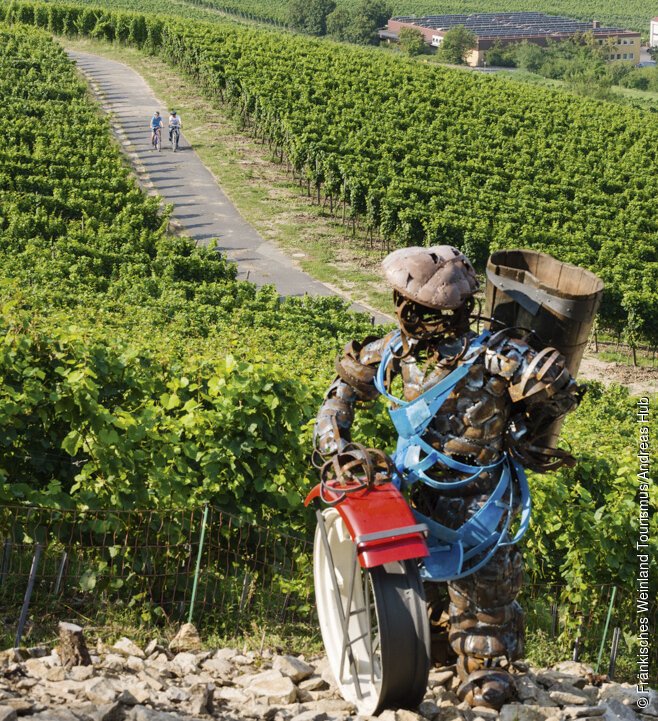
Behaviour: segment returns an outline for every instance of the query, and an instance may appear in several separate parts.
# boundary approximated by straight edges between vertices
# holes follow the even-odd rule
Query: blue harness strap
[[[406,488],[419,481],[438,490],[456,489],[475,481],[484,473],[500,471],[499,480],[491,495],[480,509],[458,529],[451,529],[414,510],[414,516],[428,527],[430,556],[424,559],[421,574],[425,580],[438,581],[453,580],[470,575],[486,565],[499,547],[515,544],[523,537],[529,525],[531,510],[530,492],[523,467],[505,452],[496,463],[485,466],[477,466],[460,462],[434,448],[421,437],[445,401],[460,381],[466,376],[484,348],[491,334],[486,331],[473,341],[458,367],[414,400],[406,401],[390,395],[385,382],[387,369],[402,347],[401,334],[398,330],[386,346],[375,380],[377,390],[397,407],[388,410],[398,433],[398,443],[393,458],[397,473],[394,483],[399,487]],[[438,481],[424,472],[437,464],[466,476],[452,481]],[[520,507],[521,513],[519,529],[513,538],[509,539],[508,534],[515,507]],[[477,562],[464,568],[464,563],[477,558]],[[515,483],[518,489],[518,502],[515,498]]]

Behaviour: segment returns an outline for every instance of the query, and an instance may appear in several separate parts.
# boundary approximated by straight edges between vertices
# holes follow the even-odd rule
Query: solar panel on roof
[[[601,28],[593,28],[593,24],[561,16],[554,16],[534,11],[517,13],[496,13],[454,14],[427,16],[416,18],[408,16],[401,16],[392,19],[404,22],[411,22],[416,25],[430,29],[447,29],[456,25],[462,24],[473,31],[477,36],[511,36],[526,35],[543,36],[561,33],[566,34],[587,31],[593,31],[597,34],[604,34],[614,32],[625,32],[620,28],[611,27]]]

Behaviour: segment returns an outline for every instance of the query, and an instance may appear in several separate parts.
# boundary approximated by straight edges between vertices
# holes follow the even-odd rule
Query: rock
[[[313,710],[308,710],[310,711],[305,711],[292,717],[290,721],[327,721],[329,717],[326,712],[321,711],[317,712]]]
[[[82,711],[74,712],[68,709],[48,709],[48,710],[34,715],[30,717],[30,721],[93,721],[92,717]]]
[[[190,712],[195,715],[200,714],[207,714],[211,712],[212,708],[213,688],[210,684],[196,684],[190,688],[190,697],[188,705]]]
[[[148,708],[143,706],[135,706],[126,717],[126,721],[181,721],[181,716],[165,712]]]
[[[498,719],[498,712],[488,707],[476,706],[471,709],[473,713],[482,719],[488,721],[491,719]]]
[[[126,656],[134,656],[142,659],[146,659],[146,654],[131,640],[126,637],[122,637],[110,648],[116,653]]]
[[[238,656],[238,651],[233,648],[224,648],[216,651],[212,658],[219,660],[230,661],[235,657]]]
[[[238,676],[233,679],[235,684],[242,687],[247,687],[253,683],[259,683],[262,681],[266,681],[270,679],[279,679],[286,678],[281,672],[275,669],[268,670],[253,674],[245,674]]]
[[[615,699],[626,705],[632,706],[634,710],[650,716],[658,716],[658,693],[653,690],[649,690],[645,693],[641,694],[637,692],[637,688],[628,684],[608,683],[602,685],[599,698],[601,702],[610,699]]]
[[[556,707],[547,707],[519,704],[514,703],[505,705],[501,709],[499,715],[499,721],[545,721],[553,716],[557,717]]]
[[[87,646],[85,641],[82,627],[74,624],[63,622],[59,622],[59,654],[63,667],[68,668],[77,665],[81,665],[85,666],[91,664],[91,660]]]
[[[157,651],[165,650],[161,646],[157,639],[152,639],[147,645],[144,649],[144,657],[148,657]]]
[[[202,643],[200,637],[196,628],[193,624],[185,623],[180,629],[174,638],[169,644],[169,650],[175,653],[197,651],[202,649]]]
[[[105,657],[102,662],[101,666],[106,669],[119,672],[123,671],[125,667],[126,657],[122,655],[118,654],[109,653]]]
[[[456,705],[451,702],[449,703],[442,702],[439,706],[438,712],[433,716],[432,721],[463,721],[463,717],[462,712],[458,709]]]
[[[431,669],[428,680],[428,688],[434,688],[440,686],[449,687],[455,675],[453,669],[443,669],[435,670]]]
[[[227,679],[231,678],[234,668],[227,660],[214,657],[205,661],[201,664],[201,668],[214,676],[216,676]]]
[[[330,716],[354,713],[356,710],[353,704],[340,698],[333,699],[327,699],[314,702],[312,710],[303,705],[302,710],[311,710],[324,711]]]
[[[395,712],[396,721],[424,721],[423,717],[417,713],[410,710],[404,709],[400,709]]]
[[[38,659],[34,659],[30,658],[23,662],[23,666],[30,676],[34,676],[40,678],[45,678],[46,673],[50,668],[42,661]]]
[[[574,687],[569,688],[568,690],[563,686],[558,690],[553,690],[549,691],[549,695],[552,700],[561,706],[574,705],[587,705],[590,703],[590,699],[588,695],[579,690]]]
[[[434,697],[437,703],[440,707],[453,706],[457,706],[460,702],[460,700],[454,692],[448,690],[441,686],[433,688]]]
[[[557,706],[556,702],[552,700],[548,692],[533,680],[530,676],[524,675],[514,676],[517,689],[517,697],[519,701],[533,705],[542,706]]]
[[[633,707],[625,704],[615,698],[607,698],[601,703],[605,710],[604,715],[605,721],[637,721],[637,717]]]
[[[139,673],[145,669],[145,662],[140,658],[136,656],[129,656],[125,662],[125,667],[135,673]]]
[[[8,698],[3,701],[3,705],[13,708],[19,716],[32,714],[36,708],[34,702],[20,698]]]
[[[0,721],[17,721],[17,715],[16,711],[12,708],[4,705],[0,705]]]
[[[91,703],[101,705],[112,704],[116,699],[118,692],[108,678],[95,678],[87,682],[84,688],[85,695]]]
[[[245,688],[246,692],[250,695],[261,696],[267,699],[268,704],[282,703],[286,705],[296,700],[297,690],[291,679],[282,675],[277,671],[261,673],[251,681]],[[265,676],[268,674],[278,674],[278,677],[273,675]]]
[[[118,702],[126,706],[133,706],[145,703],[147,702],[146,699],[140,702],[137,697],[133,694],[131,690],[127,689],[123,689],[117,696],[117,702]]]
[[[145,668],[147,671],[154,670],[158,675],[169,676],[171,675],[170,664],[170,659],[165,653],[159,653],[150,657],[145,664]]]
[[[33,688],[40,683],[40,679],[32,678],[24,678],[16,683],[16,689],[23,690],[28,690]]]
[[[41,658],[46,656],[50,654],[51,650],[45,646],[37,646],[33,647],[27,648],[27,652],[31,658]]]
[[[149,688],[154,691],[160,691],[165,688],[163,681],[159,675],[153,672],[146,671],[138,674],[138,678]]]
[[[84,681],[89,679],[94,676],[94,667],[90,665],[91,666],[74,666],[69,669],[68,675],[70,679],[77,681]]]
[[[531,669],[530,664],[522,660],[516,660],[512,662],[512,667],[518,671],[522,673],[528,673]]]
[[[237,655],[231,659],[234,664],[242,666],[249,666],[253,664],[253,657],[245,655]]]
[[[164,694],[167,700],[176,703],[180,703],[189,700],[190,696],[189,692],[186,690],[177,686],[170,686],[165,689]]]
[[[298,687],[297,688],[297,701],[300,703],[305,703],[307,704],[315,700],[314,692],[307,691]]]
[[[84,695],[85,684],[79,682],[68,680],[63,681],[44,684],[45,690],[53,697],[59,698],[63,701],[67,702],[73,699],[77,699],[80,694]]]
[[[195,654],[187,652],[180,652],[172,660],[170,666],[172,671],[179,676],[183,676],[194,673],[198,670],[199,664],[199,660]]]
[[[572,718],[589,717],[600,716],[605,713],[606,707],[601,705],[597,706],[567,706],[561,710],[561,716],[564,718]]]
[[[433,721],[434,717],[439,713],[440,709],[434,701],[430,700],[425,700],[421,702],[418,708],[419,713],[425,718]]]
[[[579,684],[581,688],[587,683],[587,679],[578,677],[554,670],[548,670],[537,673],[536,681],[547,689],[551,689],[562,686],[575,687]]]
[[[92,710],[90,714],[89,714],[94,721],[123,721],[123,710],[121,704],[117,702],[99,706]]]
[[[397,721],[396,714],[395,710],[387,709],[378,715],[379,721]]]
[[[314,675],[302,681],[298,685],[298,689],[306,691],[317,691],[326,690],[329,686],[325,679],[320,676]]]
[[[273,669],[280,671],[285,676],[289,677],[294,683],[298,683],[312,675],[314,671],[314,667],[302,660],[294,656],[287,655],[285,656],[278,656],[274,658],[273,665]]]
[[[214,698],[223,700],[233,704],[242,706],[246,704],[248,700],[248,696],[240,690],[233,687],[221,687],[223,688],[216,689],[214,693]]]
[[[572,676],[585,678],[594,674],[594,671],[592,667],[584,663],[566,660],[553,665],[553,669],[562,673]]]
[[[200,684],[210,685],[215,687],[215,681],[213,677],[205,672],[200,672],[202,673],[188,674],[180,680],[180,684],[186,687],[191,687]]]

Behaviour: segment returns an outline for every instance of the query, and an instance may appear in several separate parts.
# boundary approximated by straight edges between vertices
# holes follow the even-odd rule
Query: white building
[[[658,17],[654,17],[650,23],[650,27],[649,46],[651,47],[658,46]]]

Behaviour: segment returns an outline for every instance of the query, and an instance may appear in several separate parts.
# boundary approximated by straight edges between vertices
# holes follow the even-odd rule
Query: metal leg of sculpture
[[[470,576],[448,584],[450,599],[450,644],[458,656],[457,669],[462,682],[457,693],[472,706],[480,705],[498,709],[513,696],[515,691],[513,678],[500,664],[505,659],[511,661],[523,655],[524,636],[523,629],[523,612],[516,600],[522,581],[522,555],[515,546],[501,547],[487,566]]]

